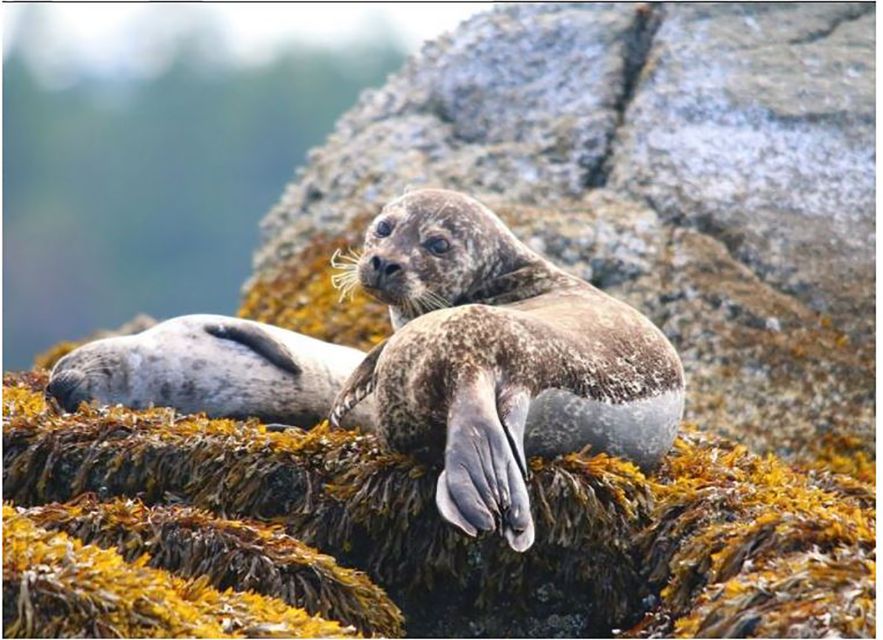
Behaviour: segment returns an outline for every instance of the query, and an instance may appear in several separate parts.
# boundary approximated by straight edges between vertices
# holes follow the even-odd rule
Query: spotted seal
[[[429,189],[411,192],[388,204],[368,227],[362,255],[351,267],[349,285],[356,281],[372,296],[388,305],[397,332],[373,349],[349,378],[335,401],[331,419],[337,423],[373,391],[378,432],[392,448],[445,464],[437,483],[436,504],[443,517],[470,535],[500,529],[513,549],[524,552],[535,540],[526,483],[528,455],[550,455],[581,450],[587,446],[632,460],[644,467],[653,467],[672,446],[684,407],[684,375],[679,356],[661,331],[637,310],[560,269],[521,243],[495,214],[473,198],[452,191]]]
[[[73,411],[83,401],[96,401],[101,404],[121,404],[137,409],[156,405],[171,406],[184,413],[204,412],[213,417],[257,417],[267,422],[310,427],[328,416],[334,397],[365,354],[359,350],[331,344],[263,323],[218,315],[198,314],[173,318],[135,335],[106,338],[87,343],[61,358],[51,372],[47,390],[67,411]],[[348,425],[363,424],[370,425],[373,414],[370,401],[348,420]]]

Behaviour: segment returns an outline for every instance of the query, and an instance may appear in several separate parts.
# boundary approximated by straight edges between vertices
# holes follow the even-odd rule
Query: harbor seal
[[[74,411],[82,401],[96,401],[101,404],[120,404],[137,409],[153,406],[171,406],[183,413],[205,412],[211,417],[258,418],[265,422],[310,427],[328,416],[333,399],[349,375],[365,356],[363,351],[328,343],[263,323],[218,315],[200,314],[175,317],[138,334],[101,339],[85,344],[60,359],[51,372],[47,391],[66,411]],[[374,412],[369,402],[347,421],[347,427],[362,423],[370,427]]]
[[[500,529],[513,549],[524,552],[535,540],[526,483],[528,455],[550,455],[581,450],[587,446],[635,461],[645,468],[654,466],[672,446],[684,408],[684,375],[679,356],[661,331],[637,310],[560,269],[522,244],[494,213],[473,198],[455,192],[429,189],[411,192],[388,204],[368,227],[362,254],[351,270],[367,293],[387,304],[398,331],[371,351],[349,378],[334,403],[331,420],[337,423],[373,391],[378,432],[392,448],[445,464],[437,482],[436,504],[443,517],[470,535]]]

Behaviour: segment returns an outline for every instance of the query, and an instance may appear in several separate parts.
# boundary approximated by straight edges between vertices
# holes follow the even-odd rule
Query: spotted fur
[[[591,446],[652,466],[670,449],[683,409],[684,376],[680,359],[666,337],[640,312],[558,268],[522,244],[492,211],[465,195],[443,190],[424,190],[409,193],[386,206],[368,228],[358,274],[369,293],[390,305],[396,332],[378,353],[345,384],[334,410],[344,416],[365,392],[367,380],[373,381],[377,430],[392,447],[444,464],[436,500],[443,515],[471,536],[482,530],[500,529],[517,551],[528,548],[534,537],[523,479],[526,432],[529,447],[550,455]],[[440,255],[428,249],[435,238],[444,237],[449,249]],[[389,277],[377,278],[377,265],[398,265]],[[426,308],[425,299],[446,300],[446,308]],[[512,406],[513,397],[526,399]]]
[[[136,409],[152,406],[171,406],[184,413],[204,412],[213,417],[258,417],[265,421],[309,427],[328,416],[332,401],[347,378],[365,357],[360,350],[330,344],[273,326],[237,318],[204,314],[175,317],[136,335],[102,339],[83,345],[60,360],[51,372],[48,390],[67,410],[75,410],[81,401],[94,401],[100,404],[122,404]],[[364,402],[344,421],[345,426],[371,425],[373,414],[371,399],[361,392],[357,397]]]

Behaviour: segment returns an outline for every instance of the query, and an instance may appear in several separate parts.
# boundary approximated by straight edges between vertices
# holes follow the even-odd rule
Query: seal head
[[[434,310],[463,304],[476,291],[500,274],[512,272],[532,261],[533,257],[496,215],[476,200],[459,193],[437,189],[426,189],[407,194],[389,203],[370,224],[366,233],[363,252],[357,266],[358,278],[363,289],[374,298],[389,305],[395,329],[418,316]]]

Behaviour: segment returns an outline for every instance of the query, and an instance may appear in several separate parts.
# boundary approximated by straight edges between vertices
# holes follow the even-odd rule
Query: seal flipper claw
[[[343,419],[352,409],[368,395],[373,392],[375,384],[374,375],[376,365],[387,341],[383,340],[374,347],[350,375],[338,393],[333,402],[329,418],[333,426],[340,427]]]
[[[217,338],[236,342],[247,347],[281,369],[295,375],[299,375],[302,371],[301,367],[296,363],[292,355],[285,346],[259,327],[246,322],[238,323],[207,324],[203,327],[205,332]]]
[[[439,478],[436,495],[437,505],[442,516],[471,535],[477,530],[490,531],[496,529],[499,522],[511,547],[517,551],[524,551],[533,543],[534,531],[527,489],[519,461],[521,443],[512,442],[498,415],[494,382],[488,374],[479,374],[474,380],[458,386],[453,396],[448,415],[445,469]],[[512,440],[520,440],[523,435],[523,419],[520,425],[513,419]],[[521,415],[514,412],[513,417],[517,418]]]

